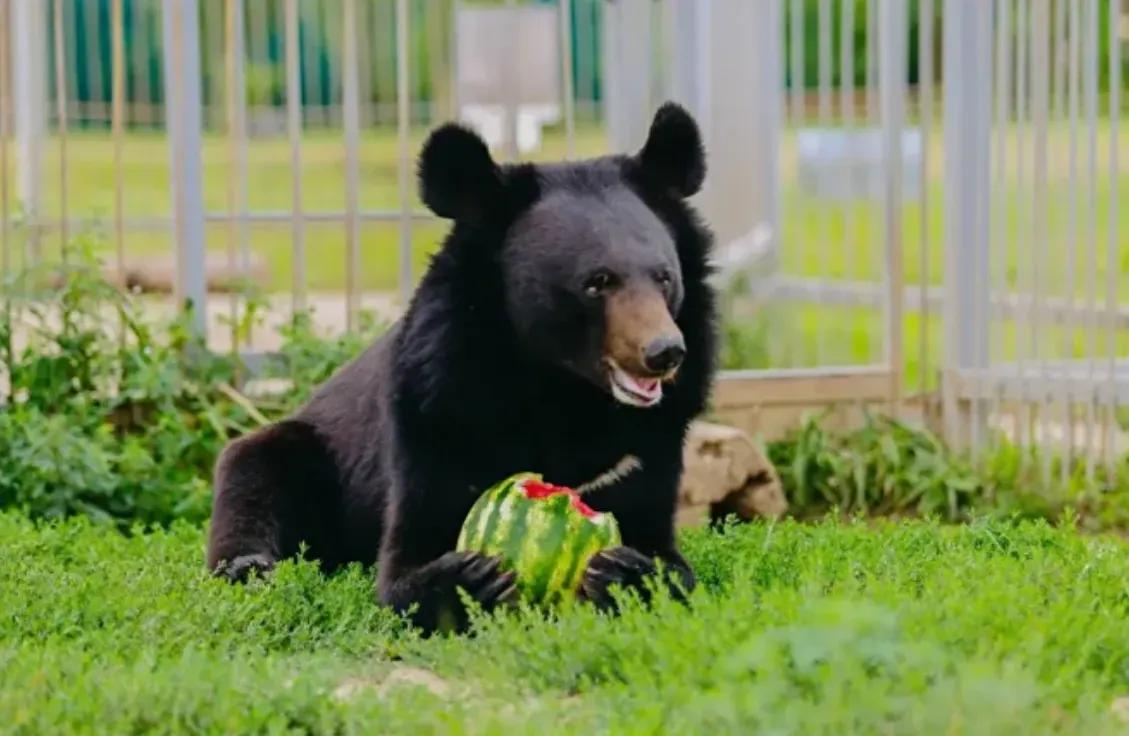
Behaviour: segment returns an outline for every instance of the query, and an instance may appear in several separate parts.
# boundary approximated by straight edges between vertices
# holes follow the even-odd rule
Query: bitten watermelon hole
[[[532,500],[538,500],[559,494],[566,494],[571,497],[572,507],[587,518],[593,518],[599,513],[583,502],[579,494],[573,489],[536,480],[527,480],[520,484],[520,488],[526,497]]]
[[[519,473],[488,489],[474,504],[463,523],[456,549],[501,557],[505,568],[516,572],[516,587],[526,600],[552,605],[575,598],[589,559],[599,551],[622,544],[618,526],[613,515],[596,511],[584,503],[576,490],[546,482],[541,476],[533,473]]]

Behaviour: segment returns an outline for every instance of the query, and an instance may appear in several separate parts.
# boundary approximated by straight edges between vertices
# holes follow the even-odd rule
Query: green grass
[[[79,520],[35,526],[17,513],[0,514],[0,714],[6,733],[543,733],[1119,733],[1109,704],[1129,691],[1129,588],[1125,581],[1129,547],[1116,539],[1088,537],[1039,523],[981,523],[949,528],[926,522],[894,524],[758,524],[716,533],[698,530],[684,534],[684,545],[703,582],[688,611],[661,599],[652,612],[630,604],[621,619],[605,619],[584,608],[567,611],[551,624],[529,612],[484,621],[474,637],[421,639],[372,602],[370,574],[357,568],[327,579],[307,564],[283,566],[271,580],[233,588],[204,575],[202,531],[186,524],[128,536]],[[385,683],[392,673],[408,667],[429,671],[446,691]],[[333,693],[348,680],[372,685],[343,700]]]

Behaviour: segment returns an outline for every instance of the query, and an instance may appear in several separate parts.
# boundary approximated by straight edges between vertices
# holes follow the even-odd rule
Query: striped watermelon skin
[[[503,566],[516,572],[515,582],[521,596],[531,602],[554,605],[574,597],[580,585],[588,560],[600,550],[620,545],[621,541],[618,525],[611,514],[593,512],[573,490],[544,484],[540,474],[522,473],[513,476],[487,490],[476,502],[468,514],[458,538],[457,549],[502,557]]]

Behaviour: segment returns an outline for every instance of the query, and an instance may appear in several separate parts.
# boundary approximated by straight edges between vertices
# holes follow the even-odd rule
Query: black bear
[[[454,225],[423,278],[405,314],[383,337],[334,376],[292,417],[229,444],[217,464],[207,566],[234,581],[298,553],[301,544],[327,571],[352,561],[379,562],[378,598],[429,631],[448,614],[466,626],[458,587],[489,610],[514,596],[512,575],[499,568],[499,560],[453,551],[461,524],[481,491],[517,471],[532,470],[557,484],[589,487],[585,502],[618,518],[624,546],[594,556],[585,572],[581,595],[599,606],[614,608],[609,585],[646,589],[645,580],[661,566],[674,593],[692,588],[695,577],[675,545],[674,518],[686,428],[706,403],[715,363],[715,303],[708,281],[710,234],[686,201],[704,182],[705,157],[696,123],[683,109],[669,102],[658,110],[640,153],[547,165],[497,165],[479,136],[453,123],[434,130],[422,149],[418,171],[423,202]]]

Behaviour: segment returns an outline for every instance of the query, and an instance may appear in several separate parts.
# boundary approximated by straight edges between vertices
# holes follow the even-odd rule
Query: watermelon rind
[[[515,583],[522,598],[535,603],[558,605],[574,598],[589,560],[598,551],[621,544],[618,524],[610,513],[597,513],[587,516],[574,507],[575,492],[562,492],[538,499],[527,498],[522,491],[526,482],[543,482],[542,476],[535,473],[518,473],[493,486],[481,495],[468,514],[459,535],[456,549],[502,557],[503,568],[516,571]]]

